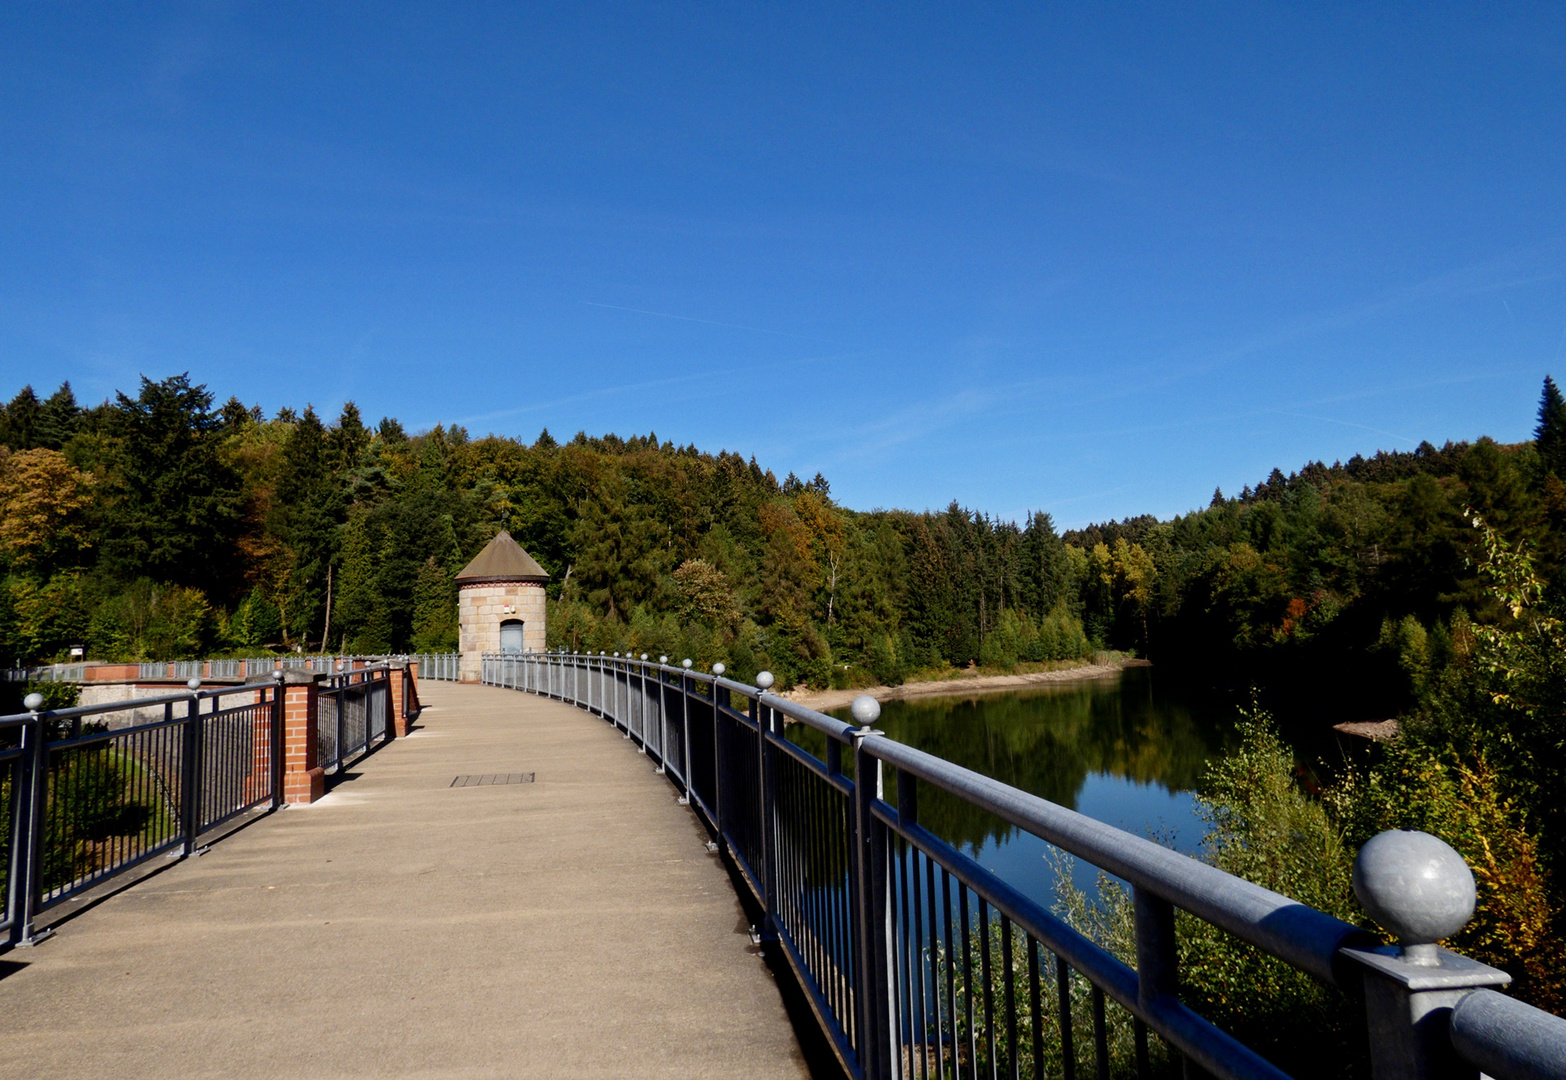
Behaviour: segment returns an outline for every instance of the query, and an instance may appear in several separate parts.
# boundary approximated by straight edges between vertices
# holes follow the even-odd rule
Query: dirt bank
[[[1081,681],[1113,677],[1127,667],[1150,666],[1147,661],[1127,658],[1100,664],[1087,664],[1058,670],[1017,674],[962,676],[941,680],[913,682],[894,687],[876,686],[842,690],[819,690],[799,688],[780,695],[819,712],[844,707],[860,694],[868,694],[880,701],[902,700],[938,696],[953,696],[1014,690],[1044,684]]]

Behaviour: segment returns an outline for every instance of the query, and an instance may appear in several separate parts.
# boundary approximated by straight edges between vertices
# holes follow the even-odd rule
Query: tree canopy
[[[1462,514],[1471,507],[1510,542],[1528,544],[1545,579],[1556,580],[1565,559],[1566,492],[1553,459],[1566,445],[1566,401],[1546,379],[1535,442],[1504,446],[1486,438],[1272,472],[1253,487],[1165,521],[1147,515],[1060,533],[1047,512],[1008,522],[952,503],[940,511],[852,511],[834,502],[827,477],[778,479],[754,459],[635,435],[474,439],[458,425],[411,434],[393,417],[368,426],[352,402],[328,421],[306,401],[270,417],[232,397],[218,408],[211,392],[182,373],[82,408],[67,383],[45,399],[26,386],[0,409],[0,646],[7,660],[46,661],[79,644],[97,658],[301,648],[391,652],[455,644],[455,573],[503,526],[550,572],[550,644],[723,659],[739,675],[767,665],[785,682],[897,681],[914,669],[1069,660],[1101,647],[1139,652],[1168,667],[1266,686],[1359,716],[1406,708],[1450,656],[1463,626],[1497,617],[1474,568],[1475,539]]]

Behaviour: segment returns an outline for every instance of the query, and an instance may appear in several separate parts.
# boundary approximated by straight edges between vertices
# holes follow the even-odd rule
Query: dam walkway
[[[428,682],[419,689],[425,708],[414,731],[361,760],[318,802],[281,809],[75,915],[40,945],[0,955],[0,1077],[174,1076],[187,1077],[802,1077],[809,1073],[778,990],[708,835],[646,756],[612,727],[567,704],[490,687]]]

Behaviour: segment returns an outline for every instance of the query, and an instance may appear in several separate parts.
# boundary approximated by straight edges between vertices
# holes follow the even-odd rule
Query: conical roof
[[[503,529],[484,548],[456,577],[457,583],[468,584],[483,582],[547,582],[550,575]]]

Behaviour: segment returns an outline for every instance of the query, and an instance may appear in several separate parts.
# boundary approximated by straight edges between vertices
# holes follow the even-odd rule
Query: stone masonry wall
[[[545,647],[545,593],[542,585],[530,583],[494,583],[460,587],[459,596],[459,635],[461,659],[460,674],[462,681],[479,681],[482,653],[500,650],[500,623],[519,618],[524,624],[524,646],[527,651],[542,652]]]

